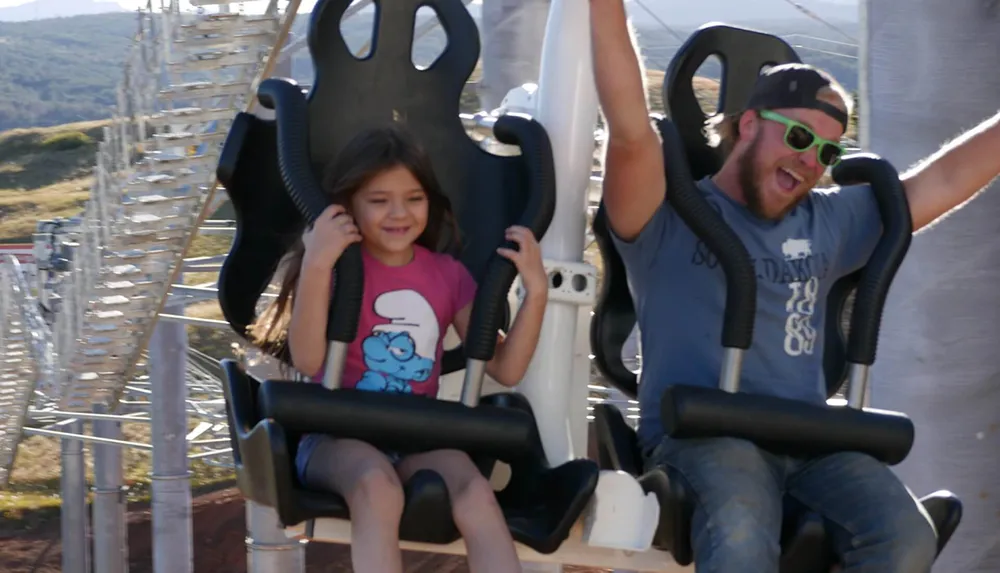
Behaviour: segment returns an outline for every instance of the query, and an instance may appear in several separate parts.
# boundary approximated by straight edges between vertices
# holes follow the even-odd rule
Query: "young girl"
[[[443,252],[458,236],[449,202],[436,181],[428,158],[407,132],[395,125],[366,131],[347,145],[325,175],[323,185],[335,204],[327,209],[287,257],[287,268],[279,297],[255,328],[260,345],[276,352],[286,345],[296,369],[321,381],[327,345],[325,334],[333,266],[350,243],[361,242],[364,265],[364,292],[357,339],[349,348],[341,387],[437,396],[443,336],[451,325],[464,341],[476,288],[474,280],[461,262]],[[466,543],[470,571],[474,573],[508,573],[521,571],[514,544],[490,484],[463,451],[441,450],[400,457],[364,442],[315,434],[302,439],[296,461],[300,480],[310,488],[331,490],[344,496],[352,515],[352,563],[357,573],[403,573],[398,531],[404,499],[401,484],[419,469],[430,468],[444,477],[452,503],[454,520]],[[499,339],[494,359],[486,366],[490,376],[505,386],[515,386],[524,375],[536,346],[547,297],[547,280],[537,241],[530,230],[516,226],[506,230],[506,238],[519,244],[519,251],[499,248],[497,252],[515,263],[527,294],[506,338]],[[290,318],[285,310],[291,300]]]

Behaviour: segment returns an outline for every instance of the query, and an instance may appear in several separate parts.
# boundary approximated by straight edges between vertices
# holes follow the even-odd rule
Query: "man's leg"
[[[842,560],[841,573],[929,573],[936,555],[936,536],[928,517],[920,504],[886,465],[865,454],[851,452],[832,455],[804,463],[790,475],[787,483],[788,494],[824,517],[836,551]]]
[[[691,537],[697,573],[775,573],[778,569],[780,552],[779,543],[782,515],[782,476],[772,456],[763,452],[750,442],[731,438],[665,440],[654,450],[647,461],[647,466],[667,466],[686,483],[695,506]]]

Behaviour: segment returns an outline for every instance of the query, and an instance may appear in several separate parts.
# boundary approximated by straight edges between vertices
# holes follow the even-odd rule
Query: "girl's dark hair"
[[[331,198],[333,203],[342,205],[349,209],[354,195],[373,178],[384,171],[401,166],[409,170],[420,184],[428,198],[429,208],[427,226],[415,243],[432,251],[453,252],[459,246],[459,230],[448,198],[444,193],[436,177],[429,157],[423,148],[409,131],[397,123],[364,130],[347,143],[335,159],[326,166],[322,180],[322,188]],[[305,251],[301,236],[305,226],[296,231],[294,241],[278,268],[282,280],[278,296],[247,329],[248,339],[262,350],[290,362],[287,346],[287,330],[291,315],[291,309]]]

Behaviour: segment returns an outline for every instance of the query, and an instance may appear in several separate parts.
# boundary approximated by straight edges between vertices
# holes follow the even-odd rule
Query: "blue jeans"
[[[674,440],[666,438],[646,457],[647,468],[669,466],[686,481],[695,506],[691,537],[697,573],[778,573],[780,531],[786,502],[795,502],[822,515],[836,554],[841,558],[841,573],[929,573],[936,555],[936,534],[922,506],[887,466],[864,454],[849,452],[808,460],[770,454],[745,439],[725,438]]]

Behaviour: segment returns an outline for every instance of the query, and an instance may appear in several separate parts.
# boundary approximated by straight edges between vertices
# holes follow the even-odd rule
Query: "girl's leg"
[[[430,469],[439,473],[445,480],[452,505],[455,522],[464,539],[467,549],[469,568],[472,573],[518,573],[522,571],[510,533],[490,483],[473,463],[466,453],[455,450],[439,450],[405,457],[397,466],[398,473],[405,481],[419,469]]]
[[[321,435],[304,468],[303,483],[311,489],[330,491],[344,496],[350,510],[352,530],[351,551],[353,568],[356,573],[402,573],[402,561],[399,546],[398,530],[404,502],[402,487],[398,476],[385,454],[367,443],[349,439],[335,439]]]

